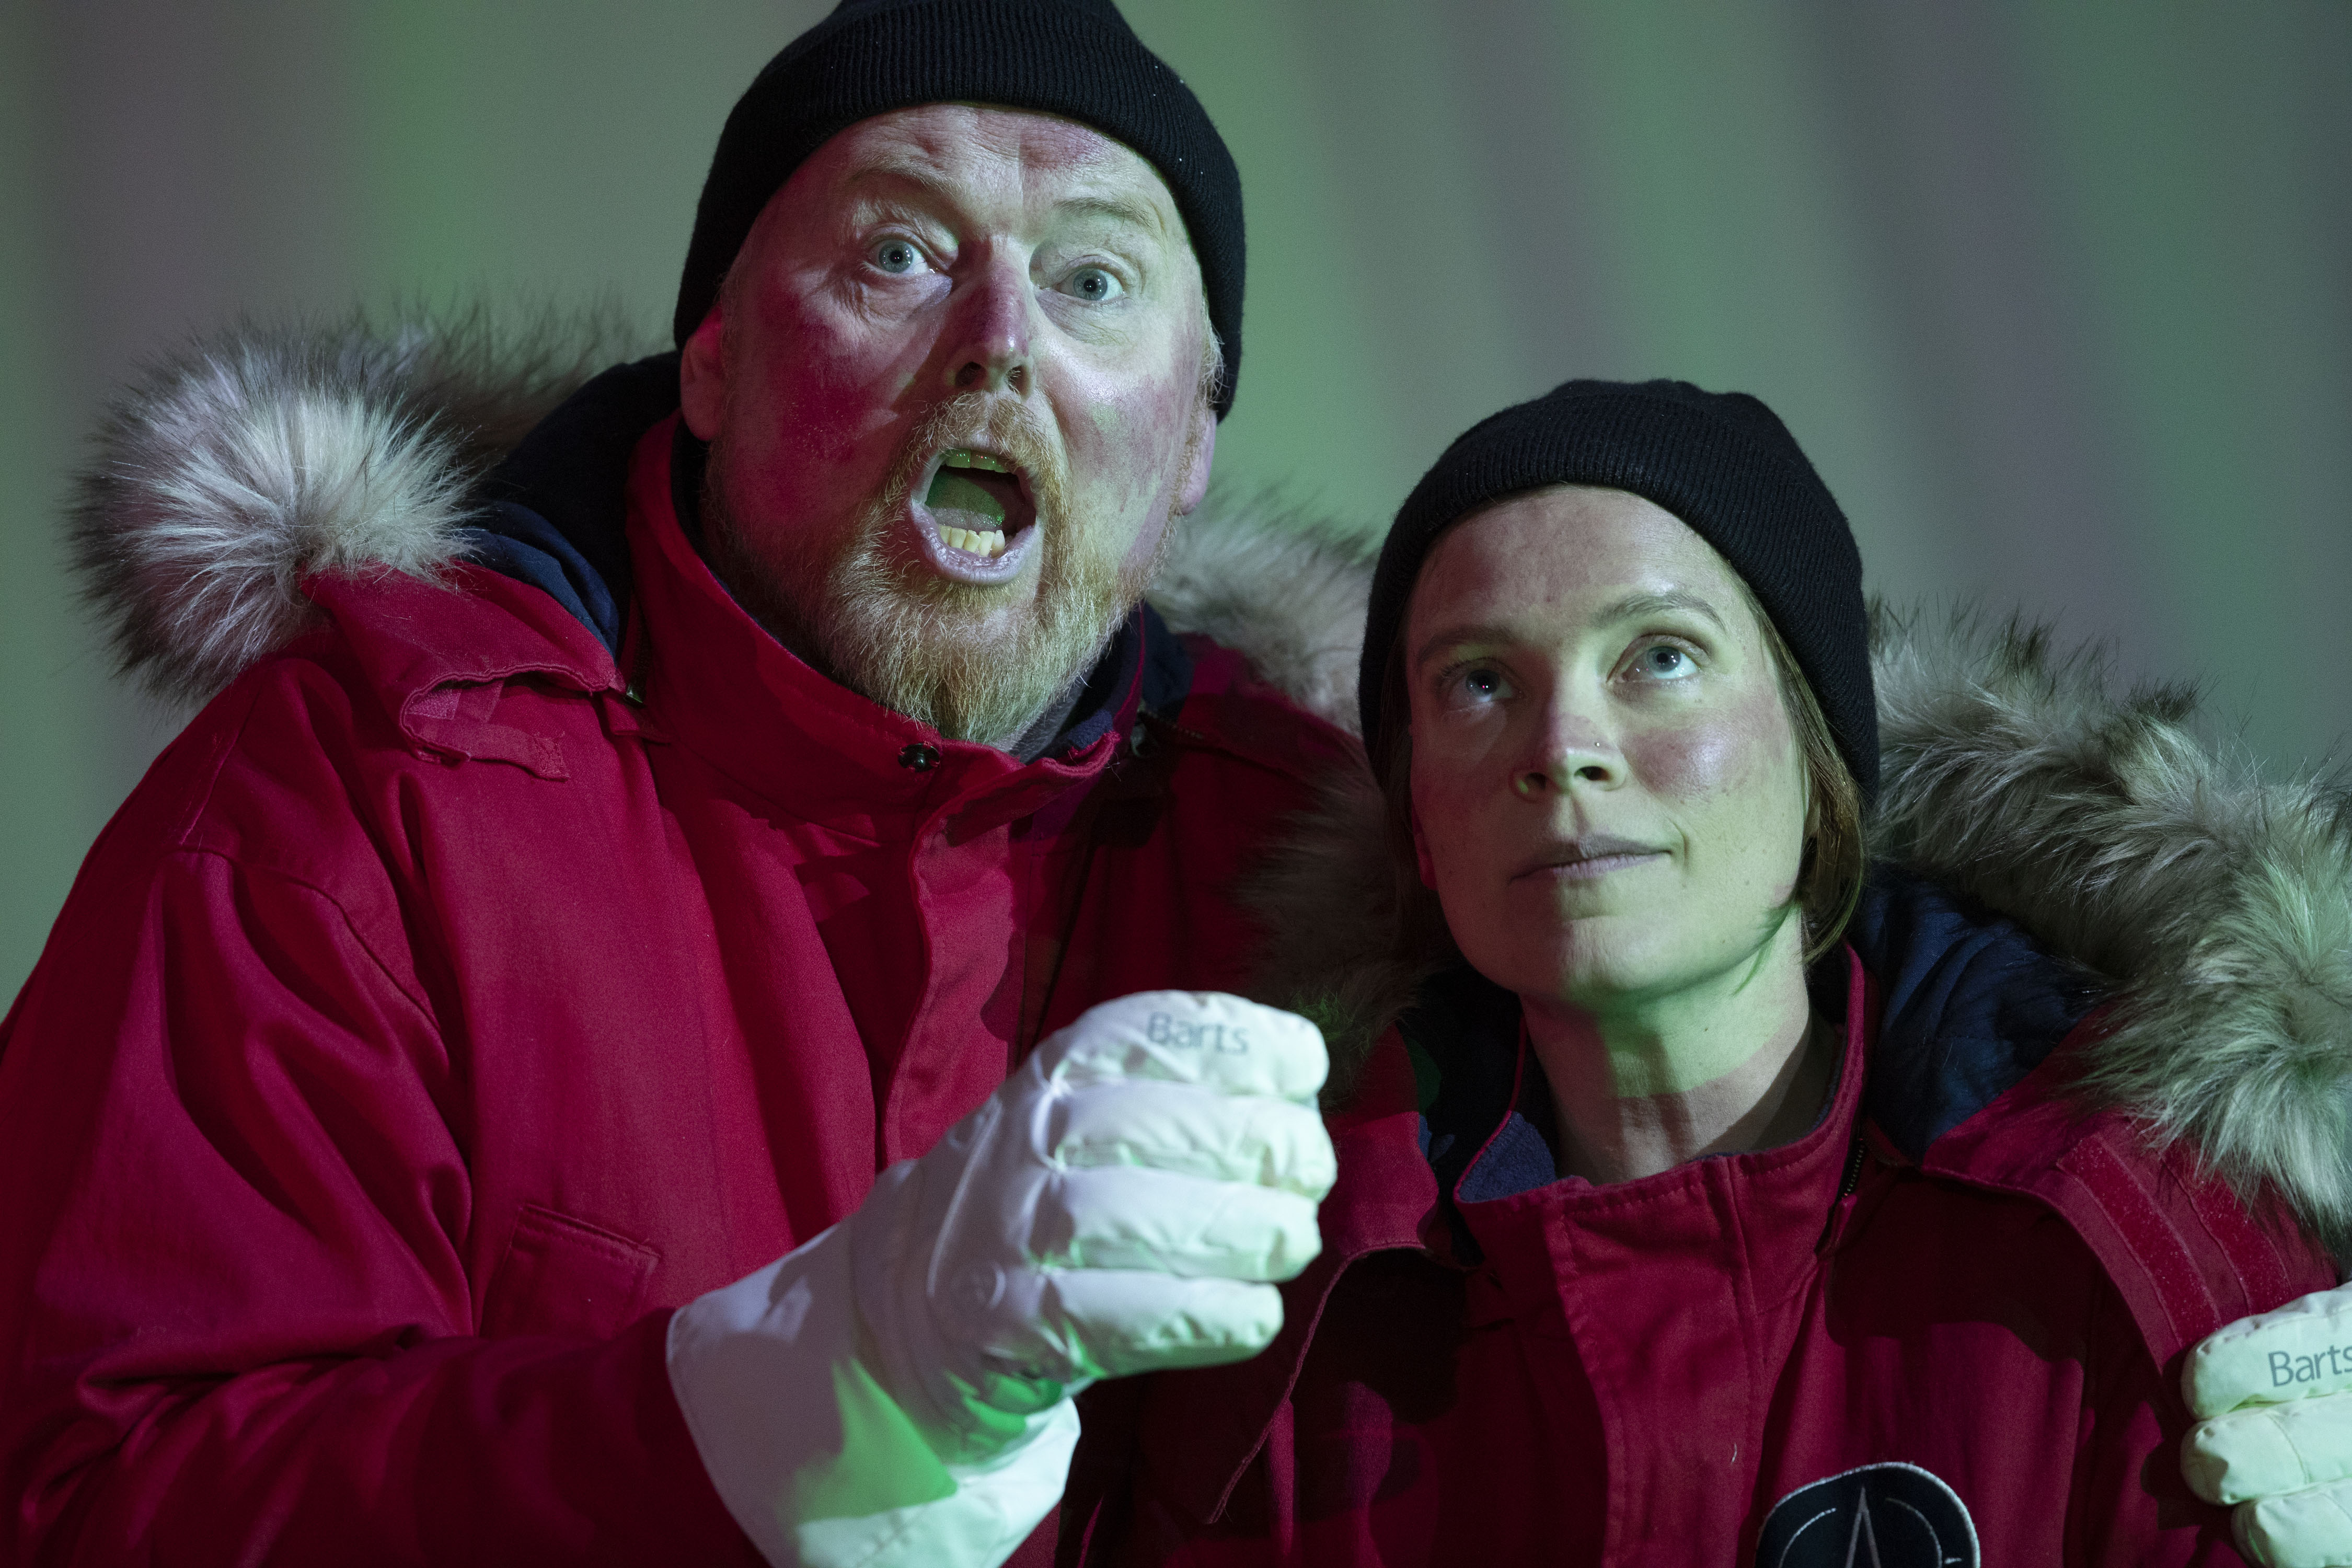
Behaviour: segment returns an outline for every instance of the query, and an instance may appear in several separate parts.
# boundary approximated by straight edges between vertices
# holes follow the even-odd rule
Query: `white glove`
[[[1044,1043],[998,1091],[922,1158],[890,1167],[855,1215],[766,1269],[688,1304],[673,1318],[668,1349],[671,1383],[720,1497],[772,1563],[995,1565],[1011,1553],[1059,1499],[1078,1426],[1069,1397],[1096,1377],[1241,1360],[1265,1347],[1282,1324],[1276,1281],[1293,1277],[1320,1250],[1314,1211],[1337,1174],[1334,1152],[1312,1103],[1328,1067],[1319,1034],[1304,1019],[1223,994],[1148,992],[1099,1005]]]
[[[2264,1568],[2342,1568],[2352,1563],[2352,1285],[2308,1295],[2273,1311],[2242,1320],[2217,1331],[2191,1351],[2183,1371],[2184,1391],[2192,1413],[2203,1419],[2184,1440],[2181,1468],[2193,1491],[2209,1501],[2234,1505],[2233,1530],[2242,1552]]]

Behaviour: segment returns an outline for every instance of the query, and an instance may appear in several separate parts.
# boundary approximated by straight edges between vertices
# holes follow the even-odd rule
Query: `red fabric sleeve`
[[[44,958],[0,1034],[0,1495],[11,1500],[0,1561],[29,1563],[304,1562],[430,1565],[759,1561],[711,1489],[669,1390],[662,1312],[608,1340],[475,1337],[476,1295],[463,1262],[470,1207],[463,1078],[415,987],[369,949],[337,902],[293,876],[184,850],[152,860],[121,850],[121,820],[94,855]]]

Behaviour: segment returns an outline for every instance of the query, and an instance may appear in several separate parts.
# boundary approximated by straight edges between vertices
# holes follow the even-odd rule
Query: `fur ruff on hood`
[[[2117,690],[2095,657],[2058,651],[2046,629],[1961,618],[1930,629],[1882,616],[1875,638],[1884,785],[1872,829],[1874,853],[2000,911],[2116,990],[2117,1021],[2084,1087],[2099,1102],[2130,1108],[2159,1140],[2187,1136],[2241,1190],[2274,1184],[2342,1257],[2352,1223],[2352,801],[2337,781],[2264,782],[2250,761],[2200,739],[2186,689]],[[460,552],[478,477],[587,375],[637,346],[608,319],[545,319],[522,333],[501,332],[479,315],[379,332],[362,319],[311,331],[236,331],[162,363],[110,407],[71,520],[85,595],[107,624],[122,668],[165,699],[202,700],[316,621],[299,584],[308,574],[400,572],[434,580]],[[1308,1010],[1328,1026],[1339,1088],[1426,979],[1458,957],[1424,901],[1403,897],[1384,847],[1381,797],[1360,769],[1330,784],[1324,805],[1272,858],[1254,894],[1271,937],[1262,995]],[[1213,635],[1315,713],[1349,731],[1370,552],[1361,538],[1220,494],[1187,524],[1151,598],[1173,627]]]

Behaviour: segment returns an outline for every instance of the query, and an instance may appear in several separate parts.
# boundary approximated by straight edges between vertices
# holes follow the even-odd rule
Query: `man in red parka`
[[[1093,1376],[1248,1354],[1279,1325],[1273,1287],[1310,1258],[1330,1149],[1310,1103],[1323,1069],[1312,1029],[1228,998],[1150,997],[1035,1046],[1106,996],[1237,986],[1249,938],[1230,895],[1244,858],[1345,742],[1219,645],[1173,632],[1139,592],[1202,493],[1239,361],[1243,259],[1239,177],[1206,115],[1104,0],[851,0],[772,63],[730,115],[701,202],[669,353],[597,377],[478,479],[468,461],[520,420],[449,344],[287,341],[214,346],[171,371],[122,415],[82,516],[84,552],[134,664],[182,692],[221,687],[107,829],[0,1038],[1,1561],[36,1563],[998,1562],[1053,1508],[1077,1429],[1069,1396]]]

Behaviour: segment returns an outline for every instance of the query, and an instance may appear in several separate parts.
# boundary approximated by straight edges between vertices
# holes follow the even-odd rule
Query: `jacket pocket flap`
[[[659,1253],[652,1247],[537,1205],[525,1205],[506,1250],[492,1276],[478,1331],[487,1338],[542,1333],[610,1338],[641,1312]]]

